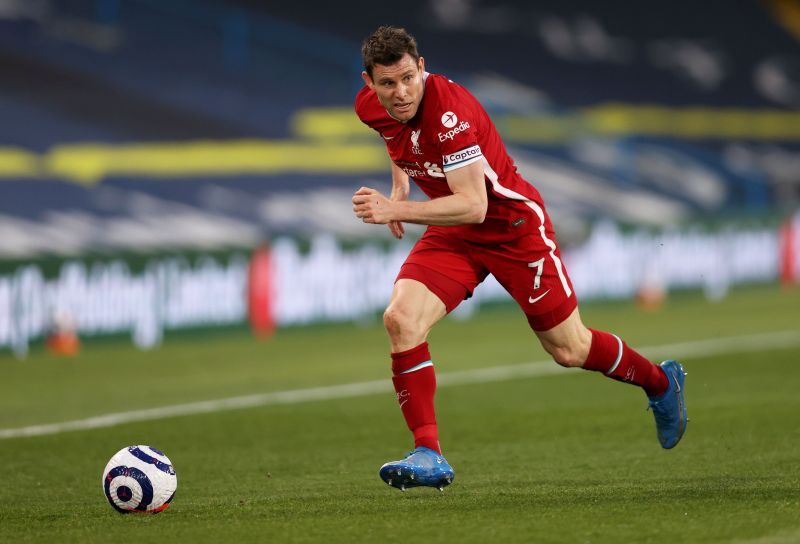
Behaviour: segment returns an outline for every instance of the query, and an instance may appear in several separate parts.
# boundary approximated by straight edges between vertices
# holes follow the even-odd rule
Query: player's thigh
[[[460,240],[447,234],[446,230],[429,228],[423,236],[415,245],[401,268],[396,280],[398,284],[402,279],[413,280],[422,284],[444,304],[446,313],[452,311],[463,300],[470,297],[477,285],[484,280],[488,272],[472,255],[470,249]]]
[[[577,306],[576,296],[559,251],[553,242],[535,232],[487,250],[484,256],[488,268],[502,286],[508,291],[524,312],[532,329],[538,332],[552,329],[569,318]]]

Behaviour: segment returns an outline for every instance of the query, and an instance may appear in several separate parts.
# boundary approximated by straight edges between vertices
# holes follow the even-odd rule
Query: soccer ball
[[[150,446],[136,445],[121,449],[110,460],[103,471],[102,484],[105,495],[110,505],[121,513],[137,512],[144,513],[157,513],[168,507],[174,496],[177,486],[177,477],[171,462],[164,453]]]

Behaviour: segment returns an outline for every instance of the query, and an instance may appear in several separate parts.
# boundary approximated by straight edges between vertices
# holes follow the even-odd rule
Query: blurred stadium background
[[[112,539],[209,542],[408,542],[408,518],[425,527],[429,542],[662,542],[671,534],[679,542],[798,543],[800,333],[800,0],[639,2],[574,0],[413,0],[397,3],[229,0],[0,0],[0,467],[0,542],[107,542]],[[641,393],[587,372],[564,372],[547,359],[506,294],[491,280],[432,333],[443,444],[459,478],[445,493],[393,493],[375,476],[381,463],[401,454],[408,440],[388,378],[388,347],[379,317],[398,269],[419,229],[398,244],[384,228],[364,225],[351,214],[350,196],[360,185],[390,187],[384,144],[352,114],[352,100],[360,84],[360,42],[375,26],[404,25],[417,36],[428,68],[465,84],[490,111],[522,173],[544,193],[587,324],[618,333],[650,357],[679,357],[688,366],[687,401],[692,422],[680,448],[661,451]],[[101,469],[116,450],[135,443],[154,445],[169,454],[179,475],[178,497],[165,515],[121,518],[107,506],[99,485]]]
[[[82,337],[128,332],[140,347],[156,346],[170,329],[245,324],[250,313],[258,330],[317,321],[348,321],[376,314],[384,303],[408,243],[389,245],[386,229],[365,227],[351,215],[350,196],[363,183],[388,188],[388,163],[380,141],[352,115],[352,99],[360,84],[360,40],[376,26],[388,22],[408,27],[417,36],[429,68],[466,84],[490,111],[522,173],[543,192],[582,300],[626,297],[700,287],[711,298],[723,297],[731,285],[797,278],[797,220],[791,221],[800,200],[800,3],[788,0],[737,2],[609,2],[424,0],[359,9],[356,3],[297,2],[101,0],[0,0],[0,350],[22,354],[60,323],[74,323]],[[483,302],[506,297],[491,281],[461,313],[470,314]]]
[[[352,99],[360,84],[360,39],[385,22],[407,26],[417,36],[429,68],[466,84],[491,112],[523,174],[540,188],[553,215],[571,272],[583,300],[632,297],[638,293],[700,287],[717,299],[736,283],[790,281],[797,276],[797,221],[791,221],[800,197],[800,4],[790,1],[644,3],[545,2],[411,1],[400,11],[379,3],[363,11],[354,4],[311,1],[298,11],[294,2],[101,0],[1,0],[0,9],[0,349],[21,354],[55,327],[72,323],[83,337],[129,332],[138,346],[153,347],[172,329],[245,323],[249,312],[258,330],[314,321],[360,319],[381,309],[408,244],[388,245],[385,229],[364,227],[351,215],[350,194],[361,185],[388,187],[388,165],[382,145],[352,114]],[[472,313],[481,302],[505,297],[491,281],[461,313]]]

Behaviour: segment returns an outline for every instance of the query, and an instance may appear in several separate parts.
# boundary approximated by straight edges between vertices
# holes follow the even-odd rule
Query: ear
[[[423,73],[425,72],[425,62],[424,57],[422,57],[420,56],[418,65],[419,69],[420,72]]]
[[[370,89],[374,89],[374,84],[371,77],[369,75],[366,71],[362,71],[361,75],[364,82]]]

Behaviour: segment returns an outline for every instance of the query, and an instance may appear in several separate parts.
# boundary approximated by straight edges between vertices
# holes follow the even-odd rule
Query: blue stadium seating
[[[306,108],[348,110],[360,83],[360,40],[378,25],[388,23],[406,25],[418,38],[430,70],[448,74],[475,91],[494,116],[542,116],[567,126],[565,119],[589,115],[607,105],[636,116],[636,107],[656,107],[667,113],[703,108],[735,120],[740,112],[778,116],[763,131],[686,137],[679,134],[571,134],[553,141],[508,138],[513,155],[552,205],[586,221],[608,216],[627,223],[645,219],[597,196],[637,195],[662,212],[645,214],[656,225],[717,213],[764,212],[800,199],[800,177],[787,166],[800,159],[800,135],[784,124],[800,107],[800,82],[795,81],[800,59],[798,39],[766,5],[723,1],[650,3],[571,1],[407,2],[399,13],[396,5],[376,3],[363,10],[357,2],[276,2],[249,0],[66,0],[30,4],[0,20],[0,224],[17,233],[34,225],[64,225],[64,214],[82,214],[104,225],[141,218],[143,198],[153,205],[150,212],[168,214],[170,209],[188,210],[210,221],[234,221],[264,236],[287,232],[303,234],[325,227],[348,237],[357,233],[357,222],[347,216],[349,193],[362,184],[386,184],[386,168],[327,174],[303,169],[256,173],[207,171],[177,176],[117,172],[99,180],[66,179],[53,165],[66,148],[73,158],[82,144],[99,144],[129,150],[142,143],[209,141],[260,141],[325,147],[326,140],[296,134],[291,120]],[[308,195],[324,191],[332,201],[329,218],[320,204],[309,218]],[[100,232],[87,238],[86,247],[115,245]],[[767,69],[784,84],[769,87],[758,75]],[[20,155],[34,157],[27,171],[15,170]],[[376,142],[355,134],[344,142]],[[13,253],[0,240],[0,259]],[[274,217],[269,214],[279,206],[292,208]]]

